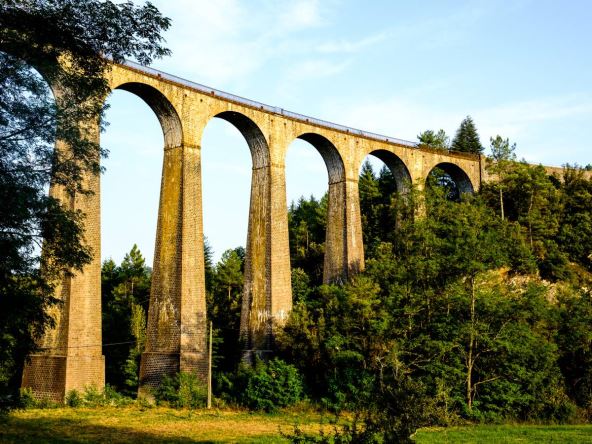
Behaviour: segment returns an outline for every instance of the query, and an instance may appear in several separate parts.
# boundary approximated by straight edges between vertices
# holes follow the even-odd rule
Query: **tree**
[[[483,150],[476,127],[471,117],[467,116],[461,123],[451,144],[451,150],[476,154],[481,154]]]
[[[131,3],[116,4],[110,1],[88,0],[8,0],[0,4],[0,348],[1,368],[0,395],[15,391],[20,384],[20,373],[26,356],[36,349],[36,341],[53,321],[47,314],[47,309],[56,303],[53,292],[61,277],[81,268],[94,253],[83,245],[82,215],[63,204],[78,193],[85,193],[83,176],[98,173],[100,148],[89,140],[87,130],[80,122],[97,120],[102,114],[104,98],[108,92],[108,83],[104,75],[109,66],[109,57],[117,63],[130,56],[145,64],[169,53],[161,44],[160,32],[168,28],[170,22],[151,5],[137,6]],[[63,201],[45,194],[50,181],[53,187],[62,187]],[[65,149],[53,151],[57,139]]]
[[[588,409],[589,420],[592,418],[592,333],[590,329],[592,322],[592,292],[566,290],[559,295],[559,304],[560,324],[556,336],[560,354],[559,365],[566,380],[568,391],[577,404]]]
[[[515,148],[516,150],[516,144],[510,145],[508,138],[504,139],[498,135],[494,138],[490,138],[491,146],[491,159],[488,159],[487,167],[488,171],[496,175],[498,180],[497,185],[499,192],[499,197],[501,218],[503,221],[505,217],[504,210],[503,192],[505,185],[505,176],[512,165],[512,162],[516,162]]]
[[[244,264],[244,251],[242,247],[226,250],[213,270],[212,289],[208,295],[207,304],[208,318],[213,321],[214,330],[215,366],[218,371],[232,371],[236,367],[240,354],[239,332],[243,284]]]
[[[420,143],[419,146],[422,148],[428,148],[440,150],[450,150],[450,141],[444,130],[440,129],[436,134],[433,130],[427,130],[419,134],[417,137]]]
[[[372,251],[378,241],[380,217],[379,219],[381,194],[378,182],[370,162],[366,160],[363,165],[360,173],[358,185],[360,202],[360,208],[362,227],[363,239],[366,252]]]
[[[312,196],[308,199],[301,197],[297,203],[292,203],[289,208],[288,215],[290,250],[290,257],[292,266],[303,270],[308,274],[313,285],[318,285],[322,282],[323,274],[324,246],[325,241],[327,210],[327,194],[319,201]]]
[[[560,225],[557,240],[561,249],[567,253],[570,259],[592,272],[592,180],[585,178],[582,170],[570,167],[567,165],[564,170],[561,190],[562,212],[560,218]]]
[[[146,322],[151,282],[151,271],[145,264],[145,260],[135,243],[130,252],[126,254],[120,266],[116,266],[110,258],[103,263],[102,272],[102,313],[103,351],[106,361],[106,381],[118,389],[127,391],[131,394],[137,391],[139,363],[145,338]]]
[[[517,221],[525,232],[531,250],[537,261],[537,265],[542,277],[554,280],[568,278],[570,273],[568,266],[568,257],[559,247],[557,240],[561,219],[563,213],[560,184],[549,176],[544,167],[528,165],[524,162],[514,162],[507,171],[503,182],[505,201],[505,216],[512,221]]]

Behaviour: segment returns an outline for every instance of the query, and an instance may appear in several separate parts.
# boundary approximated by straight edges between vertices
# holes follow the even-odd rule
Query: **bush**
[[[293,405],[302,399],[303,391],[302,378],[295,367],[275,357],[270,362],[257,361],[254,368],[245,366],[240,367],[234,386],[237,401],[241,404],[252,409],[270,412],[282,407]]]
[[[158,404],[167,404],[173,407],[184,408],[198,408],[204,406],[207,394],[207,390],[203,383],[200,381],[196,375],[192,373],[181,372],[171,376],[165,375],[161,384],[156,390],[154,395]]]
[[[90,385],[85,387],[84,391],[81,393],[74,389],[67,392],[65,400],[65,404],[70,407],[89,407],[112,406],[116,407],[129,405],[134,402],[132,399],[121,394],[115,391],[116,390],[107,384],[102,391],[95,386]]]
[[[28,388],[21,388],[19,394],[19,403],[18,403],[21,408],[33,408],[37,407],[38,402],[34,396],[31,388],[27,387]]]
[[[77,408],[75,407],[80,407],[84,403],[84,399],[83,398],[77,390],[73,389],[73,390],[68,391],[67,395],[66,393],[65,403],[67,406]]]
[[[53,401],[48,398],[41,398],[39,399],[35,397],[31,388],[21,388],[19,391],[18,400],[17,404],[11,401],[11,408],[15,406],[26,409],[29,408],[55,408],[62,405]],[[2,412],[2,408],[0,405],[0,412]]]
[[[94,385],[89,385],[84,388],[83,396],[83,400],[85,405],[91,407],[104,406],[108,404],[108,400],[106,398],[104,391],[100,390]]]

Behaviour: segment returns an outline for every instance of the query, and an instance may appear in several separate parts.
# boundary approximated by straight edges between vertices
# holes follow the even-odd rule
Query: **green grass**
[[[416,442],[423,444],[430,444],[459,443],[466,444],[473,443],[477,444],[488,443],[534,443],[538,444],[557,443],[592,443],[592,425],[564,426],[506,425],[493,426],[489,425],[442,428],[432,428],[419,430],[416,434]]]
[[[287,443],[280,435],[279,429],[291,434],[296,423],[306,432],[318,432],[321,425],[321,416],[315,412],[287,411],[276,414],[251,413],[231,410],[178,410],[167,408],[145,408],[132,406],[122,407],[34,409],[15,411],[4,417],[0,417],[0,443],[208,443]],[[592,443],[592,426],[548,426],[507,425],[503,426],[478,426],[422,429],[416,433],[416,442],[421,444],[442,443]],[[325,424],[325,430],[330,431],[329,427]]]

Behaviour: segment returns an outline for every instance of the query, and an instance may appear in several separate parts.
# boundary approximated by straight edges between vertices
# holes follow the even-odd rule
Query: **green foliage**
[[[476,127],[471,117],[467,116],[461,123],[451,144],[451,150],[476,154],[481,154],[483,150]]]
[[[302,269],[307,273],[313,285],[318,285],[322,282],[323,272],[324,247],[326,227],[327,207],[327,194],[320,201],[316,200],[312,195],[308,201],[302,197],[296,204],[293,201],[288,211],[290,253],[291,263],[293,267]]]
[[[376,176],[370,163],[366,161],[362,167],[358,185],[360,201],[360,209],[362,220],[362,228],[365,252],[367,256],[372,256],[379,242],[394,242],[402,218],[409,217],[410,196],[402,196],[397,193],[394,176],[385,165]]]
[[[564,168],[563,180],[560,186],[561,213],[557,235],[557,242],[562,250],[567,254],[570,260],[592,272],[592,216],[592,180],[585,178],[582,170],[568,166]]]
[[[572,280],[575,272],[568,262],[570,258],[589,270],[590,264],[584,245],[586,240],[591,239],[589,226],[591,222],[589,204],[592,200],[589,190],[592,186],[590,181],[585,179],[580,171],[566,168],[564,175],[566,180],[563,184],[548,175],[543,166],[532,166],[522,162],[507,161],[504,165],[503,173],[498,184],[488,184],[482,188],[482,196],[489,206],[499,209],[500,193],[503,192],[503,206],[506,219],[517,222],[527,242],[541,276],[550,280]]]
[[[427,148],[441,150],[446,150],[446,151],[450,149],[450,141],[444,130],[440,129],[436,134],[433,130],[427,130],[419,134],[417,137],[419,141],[419,146],[422,148]]]
[[[578,406],[588,410],[589,419],[592,419],[592,332],[591,328],[592,322],[592,295],[590,291],[566,289],[559,295],[559,310],[560,320],[555,339],[559,349],[559,365],[565,379],[568,393]]]
[[[506,175],[512,168],[516,159],[515,151],[516,147],[516,144],[510,145],[509,139],[504,139],[497,134],[496,138],[490,138],[491,146],[491,158],[487,159],[486,169],[497,177],[497,181],[492,184],[492,187],[497,188],[499,192],[500,213],[502,220],[505,219],[504,202],[504,198],[503,193],[506,186],[505,179]]]
[[[106,385],[102,390],[94,386],[86,386],[82,392],[75,389],[73,389],[67,392],[65,398],[65,405],[72,408],[85,407],[103,407],[107,406],[118,407],[128,406],[134,402],[132,399],[116,391],[113,387]]]
[[[31,388],[21,388],[19,392],[19,407],[24,408],[33,408],[37,406],[37,401],[35,397]]]
[[[138,247],[134,244],[130,252],[126,254],[120,266],[116,266],[111,259],[104,261],[102,269],[102,326],[104,346],[103,350],[106,360],[106,381],[118,389],[132,395],[137,391],[138,381],[139,361],[144,348],[146,332],[146,314],[148,307],[151,278],[151,270],[146,266],[145,261]]]
[[[73,389],[69,391],[68,391],[65,398],[65,404],[70,407],[76,408],[77,407],[81,407],[83,404],[83,398],[79,392],[79,391]]]
[[[244,262],[244,250],[241,246],[224,252],[220,260],[211,271],[211,286],[207,295],[207,309],[208,317],[213,323],[214,327],[213,350],[214,356],[213,367],[216,372],[226,372],[234,370],[238,364],[241,350],[239,340],[238,332],[240,328],[240,320],[242,301]]]
[[[14,0],[0,3],[0,200],[0,400],[16,399],[25,357],[36,349],[38,341],[53,321],[46,311],[57,303],[53,295],[56,286],[64,276],[81,269],[91,259],[93,252],[83,244],[82,212],[72,210],[46,193],[51,181],[68,203],[75,194],[88,194],[82,179],[88,173],[100,173],[100,155],[105,153],[81,123],[102,116],[104,98],[110,90],[105,74],[110,58],[118,62],[130,56],[145,63],[169,53],[161,44],[160,32],[168,28],[170,22],[151,5],[137,6],[130,2],[116,4],[110,1],[89,0],[37,1]],[[54,155],[55,140],[61,140],[69,151]],[[47,81],[60,92],[56,102]],[[62,57],[67,57],[68,64],[59,63]],[[43,262],[40,254],[43,239]]]
[[[552,298],[548,285],[541,285],[538,274],[566,280],[574,266],[566,258],[577,256],[558,234],[589,216],[587,180],[577,174],[563,184],[547,176],[544,169],[514,162],[513,148],[507,139],[496,138],[491,142],[498,149],[498,162],[506,162],[501,172],[506,218],[500,218],[499,188],[485,186],[481,195],[451,201],[444,181],[438,181],[419,196],[415,190],[389,216],[376,210],[378,205],[392,198],[392,188],[378,186],[379,181],[369,165],[364,165],[360,177],[360,202],[366,251],[366,271],[342,286],[305,287],[311,281],[301,269],[295,272],[294,295],[299,295],[283,333],[278,339],[282,356],[301,370],[312,398],[334,411],[346,409],[355,413],[357,423],[330,436],[311,438],[323,443],[345,438],[346,442],[392,442],[405,439],[419,423],[450,425],[464,418],[486,422],[517,420],[572,422],[576,414],[575,399],[580,409],[589,408],[589,337],[588,298],[561,298],[562,309]],[[578,269],[579,277],[571,284],[590,282],[584,269]],[[386,234],[375,228],[394,223],[395,229]],[[572,219],[564,209],[567,201],[578,216]],[[301,432],[294,442],[312,442]],[[573,231],[586,236],[585,223]],[[408,395],[413,402],[394,404]],[[366,441],[356,441],[367,429]]]
[[[203,383],[195,374],[186,372],[181,372],[171,376],[166,374],[160,385],[155,391],[154,395],[157,403],[179,408],[186,408],[193,409],[205,406],[205,401],[207,394],[207,390]]]
[[[272,412],[280,408],[294,405],[303,398],[303,384],[301,376],[295,367],[277,358],[265,362],[258,359],[253,367],[242,365],[234,377],[227,380],[227,389],[231,398],[240,404],[255,410],[261,410]]]

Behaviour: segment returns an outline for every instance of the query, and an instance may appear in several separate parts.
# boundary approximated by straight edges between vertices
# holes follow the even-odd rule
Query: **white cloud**
[[[289,4],[264,1],[241,2],[237,0],[179,0],[174,2],[157,0],[156,5],[164,15],[170,16],[173,21],[171,30],[166,34],[167,46],[173,49],[173,56],[155,63],[156,67],[180,76],[221,88],[227,88],[233,82],[240,81],[254,75],[258,71],[269,65],[272,58],[287,56],[286,51],[301,52],[303,47],[293,44],[295,36],[305,30],[321,26],[325,23],[323,16],[329,13],[331,9],[321,5],[317,0],[299,0]]]
[[[323,53],[355,53],[375,44],[384,41],[389,35],[385,32],[371,35],[358,40],[357,41],[345,40],[332,41],[321,44],[317,49],[318,52]]]
[[[290,71],[287,78],[290,83],[307,79],[314,78],[332,77],[342,72],[351,64],[351,60],[335,61],[324,59],[313,59],[309,60],[306,60],[294,66]]]
[[[318,0],[293,0],[280,15],[279,22],[279,28],[284,31],[291,31],[320,26],[324,23]],[[281,8],[285,7],[285,2]]]

